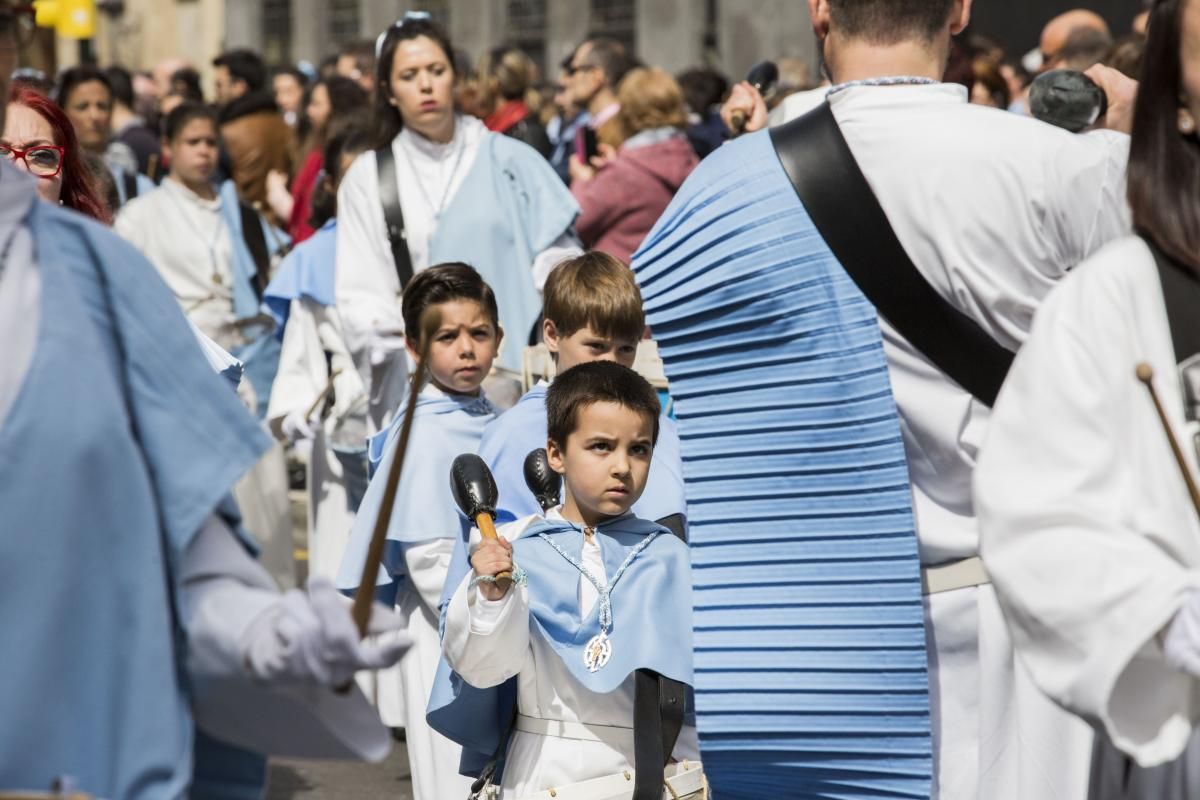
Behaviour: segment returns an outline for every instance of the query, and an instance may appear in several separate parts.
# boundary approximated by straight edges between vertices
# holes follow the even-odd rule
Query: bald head
[[[1057,16],[1046,25],[1041,36],[1040,47],[1043,58],[1043,70],[1057,68],[1061,53],[1071,36],[1078,31],[1087,31],[1106,37],[1112,37],[1106,21],[1095,12],[1085,9],[1075,9]]]

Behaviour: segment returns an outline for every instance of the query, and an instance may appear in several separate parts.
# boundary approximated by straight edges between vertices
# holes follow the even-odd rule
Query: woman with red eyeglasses
[[[111,223],[111,214],[98,192],[91,172],[84,163],[81,149],[72,125],[60,107],[44,95],[29,88],[15,86],[9,95],[3,131],[0,137],[0,157],[9,159],[17,169],[25,171],[38,178],[37,192],[43,200],[63,205],[107,224]]]

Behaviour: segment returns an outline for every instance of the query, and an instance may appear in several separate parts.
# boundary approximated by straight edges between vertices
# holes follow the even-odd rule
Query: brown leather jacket
[[[291,176],[294,170],[296,152],[293,133],[277,110],[272,98],[265,94],[248,94],[223,107],[221,114],[221,134],[239,196],[246,202],[257,207],[275,226],[284,227],[286,220],[276,220],[266,201],[266,178],[269,170],[280,170]]]

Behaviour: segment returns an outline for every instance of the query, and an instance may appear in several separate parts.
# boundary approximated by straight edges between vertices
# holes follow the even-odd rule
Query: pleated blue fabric
[[[929,694],[919,564],[906,459],[876,312],[836,260],[800,203],[764,130],[726,145],[699,165],[632,260],[650,323],[664,360],[679,423],[693,567],[696,704],[705,768],[718,798],[929,798],[932,762]]]

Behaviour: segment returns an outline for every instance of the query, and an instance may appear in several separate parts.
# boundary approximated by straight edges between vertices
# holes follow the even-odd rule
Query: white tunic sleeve
[[[1196,567],[1198,542],[1195,517],[1146,390],[1135,378],[1135,365],[1144,359],[1153,362],[1163,397],[1178,397],[1172,348],[1166,336],[1161,297],[1153,264],[1142,265],[1141,281],[1120,280],[1119,271],[1149,254],[1135,239],[1108,249],[1070,275],[1039,310],[1031,338],[1021,351],[998,402],[975,478],[975,500],[980,519],[982,553],[1020,656],[1039,688],[1064,707],[1102,726],[1116,745],[1146,767],[1174,759],[1186,745],[1194,719],[1200,718],[1200,685],[1168,664],[1156,639],[1200,580]]]
[[[449,665],[470,684],[478,688],[497,686],[521,672],[529,653],[529,608],[527,587],[514,584],[500,601],[488,601],[469,583],[476,576],[473,570],[464,579],[453,596],[447,609],[443,642],[443,651]]]
[[[272,386],[267,416],[269,421],[274,422],[293,412],[305,413],[324,390],[328,377],[328,369],[315,315],[312,308],[312,301],[298,299],[292,301],[283,337],[278,369]]]
[[[338,195],[338,212],[335,291],[338,310],[346,343],[362,373],[368,336],[373,332],[395,333],[403,330],[398,281],[385,226],[376,173],[376,161],[373,153],[365,153],[355,161],[344,177]]]

